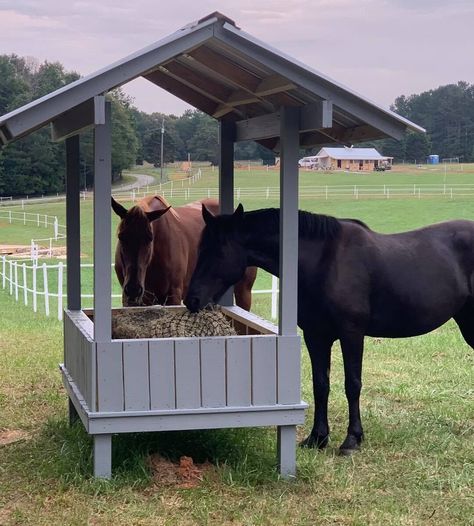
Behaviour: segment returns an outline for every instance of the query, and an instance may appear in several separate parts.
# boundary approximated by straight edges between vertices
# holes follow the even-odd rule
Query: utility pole
[[[163,155],[164,135],[164,118],[162,119],[161,134],[161,158],[160,156],[161,162],[161,167],[160,178],[160,182],[163,183]]]

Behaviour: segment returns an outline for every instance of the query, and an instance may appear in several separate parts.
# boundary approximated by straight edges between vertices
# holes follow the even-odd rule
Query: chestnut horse
[[[474,222],[465,220],[447,221],[408,232],[386,235],[375,232],[358,220],[342,219],[299,211],[298,324],[303,331],[312,364],[314,398],[316,404],[313,429],[303,444],[307,446],[325,447],[329,438],[328,407],[330,359],[333,342],[340,340],[344,364],[345,388],[349,411],[349,424],[346,438],[340,448],[341,454],[348,454],[359,448],[363,435],[359,408],[364,336],[402,338],[428,333],[453,318],[467,343],[474,349]],[[245,212],[240,204],[235,213],[215,217],[203,206],[203,213],[206,224],[200,245],[198,261],[184,303],[193,313],[216,300],[234,280],[240,279],[247,265],[256,265],[275,275],[279,274],[279,209],[267,209]]]
[[[164,305],[179,305],[186,294],[189,282],[196,263],[198,246],[204,223],[201,212],[202,204],[215,213],[219,212],[218,200],[206,199],[175,208],[170,206],[162,196],[155,195],[143,198],[139,203],[128,210],[112,198],[112,208],[121,220],[118,227],[118,239],[115,255],[115,270],[122,289],[122,301],[124,306],[159,304]],[[255,280],[257,269],[250,266],[235,287],[234,291],[236,304],[249,311],[251,306],[251,289]]]

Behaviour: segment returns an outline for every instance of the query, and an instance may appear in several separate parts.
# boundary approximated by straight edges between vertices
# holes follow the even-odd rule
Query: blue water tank
[[[430,164],[439,164],[439,155],[433,154],[434,155],[429,155],[427,158],[427,163]]]

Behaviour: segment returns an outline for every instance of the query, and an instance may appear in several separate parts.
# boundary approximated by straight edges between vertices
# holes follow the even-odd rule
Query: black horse
[[[327,412],[329,389],[330,355],[333,342],[340,340],[344,362],[345,388],[349,411],[348,433],[340,448],[341,454],[348,454],[359,448],[363,435],[359,405],[364,335],[393,338],[420,335],[433,330],[452,318],[456,321],[466,342],[474,349],[474,222],[461,220],[444,222],[404,233],[386,235],[375,232],[358,220],[342,219],[299,211],[298,319],[311,358],[315,404],[314,427],[302,445],[322,448],[328,444],[329,430]],[[245,212],[240,204],[233,215],[214,216],[203,206],[203,215],[206,225],[202,236],[198,261],[184,303],[193,313],[218,300],[228,287],[240,279],[247,266],[258,266],[278,277],[279,271],[279,209],[267,209]]]

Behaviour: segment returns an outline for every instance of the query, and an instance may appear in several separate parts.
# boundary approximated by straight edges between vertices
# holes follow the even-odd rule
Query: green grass
[[[36,314],[0,290],[0,430],[15,429],[28,432],[31,438],[0,448],[0,525],[186,525],[190,524],[295,525],[474,525],[474,351],[465,344],[453,322],[423,337],[399,340],[367,339],[364,366],[364,386],[362,396],[362,416],[367,438],[361,452],[348,459],[336,456],[348,422],[340,350],[334,346],[330,414],[332,440],[327,451],[297,450],[298,480],[291,482],[280,481],[274,468],[276,453],[275,429],[246,429],[114,436],[114,478],[109,483],[92,479],[91,441],[80,424],[68,428],[66,398],[57,367],[62,358],[62,327],[58,321]],[[411,200],[303,200],[300,208],[347,217],[358,217],[379,231],[393,232],[453,217],[474,218],[474,199],[433,199]],[[187,490],[154,485],[146,466],[146,456],[156,451],[174,460],[184,453],[198,461],[208,459],[217,466],[198,488]],[[302,358],[302,397],[310,403],[305,425],[297,430],[300,440],[311,430],[312,394],[309,361],[304,348]],[[91,259],[92,206],[87,200],[82,207],[83,260]],[[20,235],[38,237],[36,228],[6,225],[0,229],[0,243],[16,242]],[[57,215],[64,224],[63,204],[36,205],[32,211]],[[268,317],[269,297],[256,297],[255,311]],[[247,197],[243,205],[249,209],[278,204]],[[269,287],[269,277],[260,272],[258,288]],[[236,174],[241,183],[251,174]],[[83,280],[90,286],[90,277]]]

